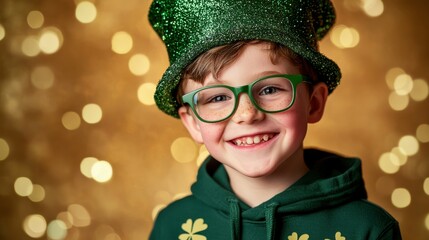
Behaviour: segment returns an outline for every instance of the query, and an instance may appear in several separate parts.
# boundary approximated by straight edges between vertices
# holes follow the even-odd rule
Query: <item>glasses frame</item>
[[[189,105],[195,115],[200,121],[208,123],[215,123],[223,121],[231,117],[236,111],[238,107],[239,101],[238,101],[240,93],[246,93],[249,97],[254,107],[258,110],[265,113],[276,113],[285,111],[292,107],[295,101],[296,95],[296,90],[298,85],[301,83],[313,84],[308,76],[299,74],[292,75],[288,74],[274,74],[276,75],[271,75],[260,78],[247,85],[236,87],[225,85],[213,85],[200,88],[183,95],[182,98],[182,102]],[[280,110],[272,111],[268,111],[263,109],[259,107],[254,98],[252,93],[252,89],[254,85],[263,80],[274,77],[280,77],[284,78],[292,83],[293,93],[292,99],[290,104],[285,108]],[[229,89],[233,93],[235,98],[234,107],[230,114],[223,118],[219,120],[214,121],[206,120],[200,117],[200,116],[195,109],[195,104],[193,100],[196,94],[201,91],[207,89],[214,88],[218,87],[223,87]]]

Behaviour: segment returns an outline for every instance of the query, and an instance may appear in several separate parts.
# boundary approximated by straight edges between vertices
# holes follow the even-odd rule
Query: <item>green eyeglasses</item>
[[[302,82],[312,84],[309,78],[303,75],[298,75],[278,74],[263,77],[247,85],[237,87],[233,87],[226,85],[214,85],[201,88],[188,93],[182,96],[182,101],[189,105],[199,120],[209,123],[219,122],[227,119],[234,114],[238,106],[238,101],[240,93],[247,93],[252,103],[256,109],[265,113],[276,113],[288,110],[294,104],[297,86]]]

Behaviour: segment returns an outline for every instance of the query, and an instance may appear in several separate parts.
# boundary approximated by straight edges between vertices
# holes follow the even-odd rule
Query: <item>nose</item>
[[[234,122],[238,124],[249,124],[262,120],[264,117],[264,113],[260,111],[255,107],[247,94],[241,94],[238,99],[238,105],[236,110],[231,119]]]

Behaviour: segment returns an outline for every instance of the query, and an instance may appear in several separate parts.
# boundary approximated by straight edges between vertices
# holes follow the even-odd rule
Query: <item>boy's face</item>
[[[184,106],[179,109],[179,114],[183,123],[190,133],[194,140],[200,143],[204,143],[210,154],[216,159],[224,164],[229,174],[237,174],[249,177],[258,177],[267,176],[280,169],[290,168],[296,165],[296,161],[302,160],[302,145],[307,129],[307,124],[311,122],[317,122],[322,116],[327,94],[326,84],[315,84],[313,93],[309,93],[308,87],[303,83],[297,87],[295,104],[285,112],[269,114],[258,111],[251,102],[247,94],[241,94],[238,100],[238,107],[235,113],[228,119],[215,123],[205,123],[196,118],[188,106]],[[203,84],[189,80],[184,88],[185,93],[198,89],[204,86],[223,84],[236,87],[248,84],[261,77],[276,74],[300,74],[299,67],[294,65],[287,58],[280,58],[275,64],[271,61],[269,48],[264,44],[253,44],[246,46],[239,58],[223,70],[217,80],[211,75],[207,76]]]

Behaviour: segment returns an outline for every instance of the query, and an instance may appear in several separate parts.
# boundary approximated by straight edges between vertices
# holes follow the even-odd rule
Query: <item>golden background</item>
[[[164,45],[150,27],[146,17],[150,1],[128,0],[124,1],[0,0],[0,239],[85,239],[106,240],[147,239],[152,226],[153,218],[157,211],[173,200],[188,193],[201,160],[207,153],[204,148],[193,143],[179,121],[163,114],[153,105],[152,94],[156,83],[168,65],[168,59]],[[324,120],[311,126],[305,144],[335,151],[350,156],[360,156],[363,160],[363,169],[370,200],[384,207],[399,221],[404,239],[429,239],[429,109],[428,98],[429,22],[427,1],[334,0],[338,14],[337,25],[321,43],[321,51],[337,62],[343,71],[342,85],[330,96]]]

